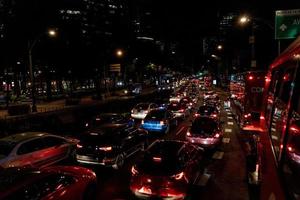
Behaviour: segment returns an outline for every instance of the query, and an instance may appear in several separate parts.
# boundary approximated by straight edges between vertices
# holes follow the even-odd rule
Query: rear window
[[[4,141],[0,141],[0,158],[3,157],[5,157],[9,155],[9,154],[13,149],[16,145],[16,143],[12,142]]]
[[[139,104],[135,106],[135,109],[140,110],[147,110],[149,106],[149,104]]]
[[[215,108],[211,106],[203,106],[199,108],[198,113],[203,114],[211,114],[211,113],[216,111],[216,108]]]
[[[193,134],[205,134],[212,135],[218,127],[216,122],[214,120],[207,118],[199,118],[194,121],[192,125],[191,130]]]
[[[112,123],[112,124],[116,123],[120,123],[124,120],[123,116],[117,115],[99,115],[101,116],[97,116],[92,120],[91,125],[95,126],[99,126],[100,125]]]
[[[161,120],[165,118],[165,111],[163,110],[154,110],[152,111],[147,115],[145,119],[148,120]]]

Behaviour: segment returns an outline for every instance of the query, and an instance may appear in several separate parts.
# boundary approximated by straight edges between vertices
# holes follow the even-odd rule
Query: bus
[[[270,66],[265,78],[264,99],[263,103],[266,133],[262,135],[261,139],[264,145],[265,157],[265,163],[262,175],[263,183],[261,187],[261,199],[283,199],[300,200],[300,71],[299,67],[300,57],[300,37],[298,37]]]
[[[247,71],[247,72],[235,74],[231,76],[230,85],[229,85],[231,104],[232,110],[236,119],[237,123],[239,124],[241,128],[259,123],[260,123],[262,115],[262,105],[261,103],[263,99],[263,93],[265,81],[265,72],[261,71]]]

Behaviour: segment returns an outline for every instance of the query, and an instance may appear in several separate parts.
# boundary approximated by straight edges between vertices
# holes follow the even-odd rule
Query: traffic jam
[[[0,177],[1,183],[0,199],[117,199],[114,195],[119,195],[121,199],[143,198],[176,199],[195,198],[199,187],[204,187],[211,180],[211,174],[207,173],[211,160],[222,160],[224,153],[224,146],[230,142],[229,134],[233,129],[225,128],[223,119],[227,115],[223,105],[227,97],[224,92],[217,92],[209,87],[204,87],[197,78],[184,78],[179,86],[151,102],[140,102],[129,110],[129,114],[119,113],[100,113],[85,120],[81,133],[75,136],[69,137],[42,132],[28,132],[11,135],[0,139],[1,157],[0,161],[1,171]],[[109,173],[116,174],[127,183],[120,186],[125,192],[126,196],[122,193],[107,192],[107,188],[102,181],[102,176],[110,176]],[[110,178],[106,177],[105,181],[109,182]],[[114,187],[114,184],[107,187]]]

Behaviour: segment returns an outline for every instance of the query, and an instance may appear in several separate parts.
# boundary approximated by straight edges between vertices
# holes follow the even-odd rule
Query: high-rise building
[[[236,23],[236,18],[238,15],[237,13],[231,12],[226,14],[225,14],[221,16],[220,17],[219,26],[219,30],[221,34],[226,34],[233,28],[235,21]]]

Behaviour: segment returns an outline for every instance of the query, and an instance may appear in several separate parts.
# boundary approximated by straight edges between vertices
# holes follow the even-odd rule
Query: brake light
[[[254,77],[251,75],[248,77],[248,80],[253,80]]]
[[[191,136],[190,130],[188,130],[186,135],[189,136]]]
[[[83,148],[83,146],[79,144],[77,144],[77,148]]]
[[[100,147],[99,150],[106,151],[112,151],[112,147],[110,146],[106,147]]]
[[[149,114],[148,113],[147,109],[146,111],[144,111],[145,114]]]
[[[164,121],[160,121],[160,125],[165,125],[165,122]]]
[[[193,104],[194,103],[190,103],[191,107]]]
[[[131,171],[132,175],[137,175],[138,174],[138,170],[135,169],[135,166],[132,166]]]
[[[174,178],[177,180],[179,180],[183,178],[184,176],[184,172],[181,172],[177,174],[171,177]]]
[[[292,153],[293,149],[291,146],[287,146],[289,147],[287,148],[290,153],[291,151]]]
[[[180,109],[179,112],[184,112],[184,109]]]
[[[161,160],[161,157],[153,157],[153,161],[157,162],[161,162],[162,158]]]
[[[212,117],[215,118],[217,117],[217,114],[213,114]]]
[[[100,121],[101,119],[100,118],[96,118],[96,121]]]
[[[218,133],[217,134],[216,133],[214,137],[216,138],[219,138],[220,136],[220,134]]]
[[[201,115],[197,113],[193,116],[198,117]]]
[[[85,127],[88,127],[90,125],[87,123],[86,122]]]
[[[141,124],[144,124],[144,120],[143,121],[142,119]]]
[[[144,186],[142,187],[137,191],[140,193],[151,195],[152,193],[151,189],[147,187]]]

